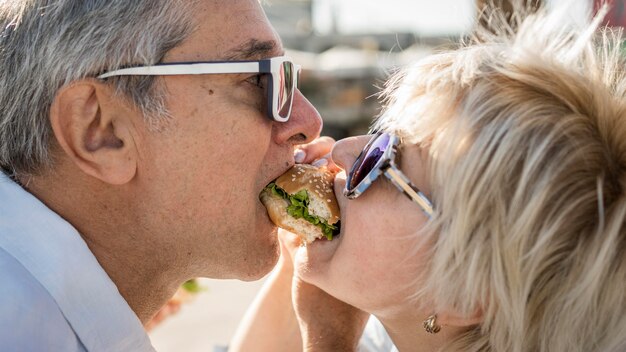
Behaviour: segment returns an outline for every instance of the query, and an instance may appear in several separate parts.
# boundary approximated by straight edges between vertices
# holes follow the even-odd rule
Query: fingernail
[[[321,158],[323,159],[319,159],[313,162],[312,165],[316,167],[320,167],[328,165],[328,160],[325,158]]]
[[[296,151],[294,155],[294,159],[296,163],[301,163],[305,160],[306,154],[304,151],[299,149],[299,150]]]

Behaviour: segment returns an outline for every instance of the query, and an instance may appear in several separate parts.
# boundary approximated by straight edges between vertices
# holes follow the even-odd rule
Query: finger
[[[300,146],[298,150],[295,151],[294,156],[296,162],[308,164],[322,157],[330,152],[335,142],[333,138],[326,136],[324,136],[319,138],[308,144]]]
[[[316,167],[326,167],[329,171],[334,172],[338,172],[342,170],[333,162],[330,152],[319,159],[315,160],[310,164]]]

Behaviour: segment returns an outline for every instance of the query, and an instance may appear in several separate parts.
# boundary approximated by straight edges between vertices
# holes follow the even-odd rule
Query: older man
[[[123,351],[153,350],[142,327],[183,281],[193,277],[259,279],[273,267],[279,255],[275,230],[258,198],[260,190],[294,163],[294,148],[319,136],[321,117],[295,87],[297,68],[284,54],[279,38],[269,24],[257,0],[172,1],[168,0],[18,0],[0,2],[0,167],[0,245],[0,344],[2,350]]]

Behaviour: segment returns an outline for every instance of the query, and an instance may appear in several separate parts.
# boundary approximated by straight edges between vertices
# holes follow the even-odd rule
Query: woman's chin
[[[319,239],[305,246],[300,247],[297,252],[295,258],[295,267],[298,272],[298,274],[303,280],[308,281],[307,278],[321,274],[323,274],[327,269],[342,239],[342,235],[333,237],[333,240]]]

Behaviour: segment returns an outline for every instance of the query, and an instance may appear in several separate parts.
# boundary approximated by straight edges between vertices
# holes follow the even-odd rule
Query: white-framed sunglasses
[[[291,114],[295,92],[298,83],[301,67],[293,63],[290,57],[283,56],[253,61],[219,61],[197,62],[184,62],[164,63],[148,66],[140,66],[124,68],[100,74],[97,79],[104,79],[116,76],[144,75],[153,76],[181,75],[226,74],[257,73],[268,74],[270,77],[267,88],[267,113],[270,118],[276,121],[285,122],[289,120]]]
[[[401,139],[397,136],[386,133],[376,133],[363,149],[352,166],[347,176],[346,185],[344,191],[344,195],[350,199],[354,199],[363,194],[382,173],[404,194],[420,206],[420,207],[429,218],[433,215],[433,207],[432,203],[416,186],[412,184],[408,177],[398,168],[396,160]]]

